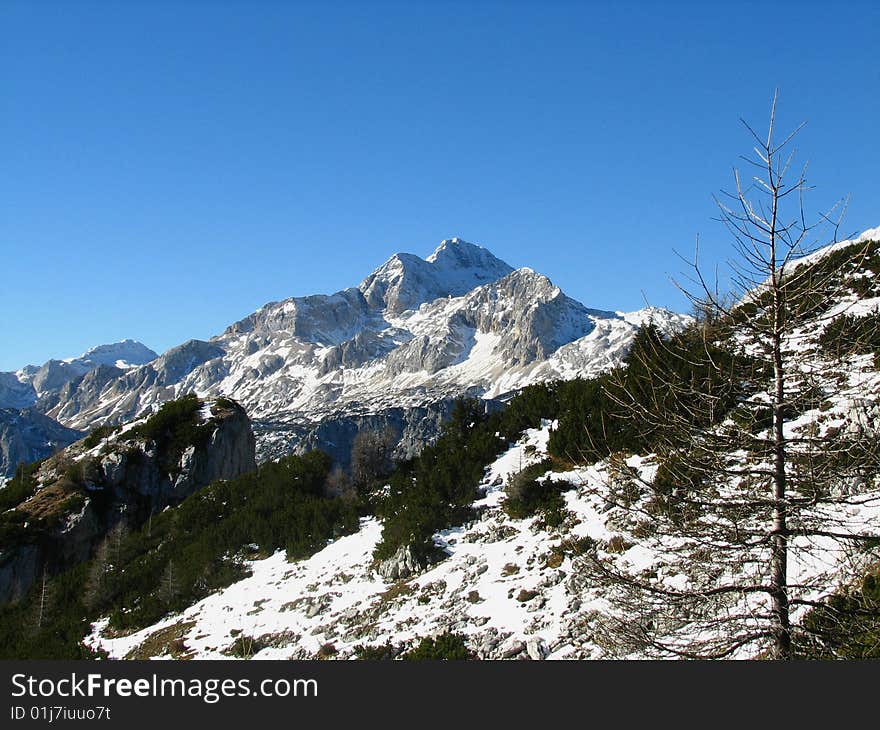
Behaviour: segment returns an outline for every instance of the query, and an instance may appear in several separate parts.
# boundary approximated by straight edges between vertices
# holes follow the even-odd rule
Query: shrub
[[[851,354],[859,354],[880,353],[880,314],[876,313],[862,316],[844,315],[838,317],[828,324],[819,339],[819,345],[830,354],[839,357]]]
[[[224,654],[242,659],[249,659],[262,650],[267,647],[267,644],[256,638],[243,634],[239,634],[235,639],[232,644],[223,651]]]
[[[565,501],[561,494],[566,488],[571,488],[571,485],[541,478],[549,469],[549,462],[545,461],[526,468],[511,477],[506,489],[506,499],[503,506],[508,515],[516,519],[522,519],[533,516],[539,512],[543,514],[545,526],[555,527],[562,523],[564,516]]]
[[[28,464],[19,464],[12,479],[0,491],[0,512],[4,512],[16,506],[30,498],[36,492],[37,484],[34,475],[44,460]]]
[[[805,633],[797,634],[802,637],[797,648],[797,653],[804,658],[823,659],[880,659],[880,565],[875,565],[862,579],[860,584],[840,591],[827,598],[824,606],[813,608],[806,616],[803,622]]]
[[[467,648],[465,637],[459,634],[447,632],[433,638],[429,637],[423,638],[415,648],[404,654],[402,658],[408,660],[470,660],[475,658],[474,654]]]
[[[400,649],[393,646],[389,643],[373,646],[357,645],[354,649],[356,659],[372,661],[381,660],[394,660],[400,653]]]
[[[87,449],[91,449],[98,445],[102,441],[116,431],[118,427],[107,424],[93,429],[83,440],[82,444]]]
[[[359,643],[354,649],[355,658],[365,661],[387,661],[390,659],[395,659],[401,650],[397,649],[390,644],[382,644],[375,646],[365,646]]]
[[[177,467],[180,457],[188,447],[205,448],[215,427],[209,422],[202,422],[200,414],[202,402],[195,394],[188,394],[176,400],[167,402],[153,415],[144,422],[128,430],[125,435],[126,440],[142,439],[156,443],[163,468],[171,472]]]

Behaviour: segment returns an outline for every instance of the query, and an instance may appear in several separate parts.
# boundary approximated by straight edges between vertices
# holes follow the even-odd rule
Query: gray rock
[[[16,374],[12,372],[0,372],[0,408],[5,409],[22,409],[27,408],[35,403],[37,399],[36,393],[31,383],[20,381]]]
[[[545,643],[539,639],[531,639],[526,642],[526,652],[531,660],[543,660],[549,652],[549,651]]]
[[[451,238],[426,259],[409,254],[396,254],[357,286],[329,295],[297,297],[267,304],[208,341],[191,340],[135,368],[118,369],[112,356],[92,356],[87,373],[77,375],[78,366],[58,361],[45,369],[28,369],[22,376],[40,384],[38,409],[68,427],[85,430],[107,423],[122,423],[184,393],[231,395],[254,417],[260,460],[316,448],[326,449],[343,464],[357,429],[391,426],[400,437],[394,455],[408,459],[436,437],[451,400],[462,395],[480,397],[496,389],[514,366],[545,381],[570,373],[591,376],[621,361],[638,328],[616,313],[591,310],[563,294],[548,278],[527,269],[515,270],[479,246]],[[478,376],[451,367],[468,357],[478,341],[490,350],[484,353],[485,372]],[[595,341],[605,345],[592,360],[573,342],[597,328],[602,331]],[[15,377],[3,379],[12,398],[32,400],[36,391]],[[676,329],[685,318],[655,309],[650,315],[662,330]],[[546,361],[552,354],[565,367],[560,370]]]
[[[377,572],[386,580],[390,581],[402,579],[409,577],[423,570],[424,564],[417,560],[413,554],[411,546],[400,546],[392,557],[379,563],[377,567]]]
[[[503,650],[501,654],[501,659],[511,659],[521,654],[526,648],[522,641],[516,640],[510,646]]]

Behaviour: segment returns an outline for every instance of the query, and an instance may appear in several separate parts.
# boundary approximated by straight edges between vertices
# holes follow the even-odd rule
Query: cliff
[[[228,399],[204,402],[193,395],[166,404],[152,416],[122,427],[99,429],[50,458],[24,469],[0,493],[0,503],[5,511],[0,516],[0,603],[18,600],[44,572],[51,576],[88,559],[99,544],[115,529],[133,529],[142,525],[150,515],[181,502],[192,493],[214,481],[234,478],[255,469],[255,442],[250,420],[242,407]]]

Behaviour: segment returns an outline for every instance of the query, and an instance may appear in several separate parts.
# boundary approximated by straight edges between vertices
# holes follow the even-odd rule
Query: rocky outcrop
[[[391,558],[380,562],[375,569],[385,580],[392,581],[407,578],[420,572],[425,568],[424,564],[414,556],[411,546],[400,546]]]
[[[19,409],[26,408],[31,405],[36,401],[36,393],[33,387],[30,383],[21,381],[14,372],[0,372],[0,408],[6,408]]]
[[[371,307],[397,314],[442,297],[463,295],[477,287],[504,277],[514,270],[509,265],[497,258],[488,249],[454,238],[442,242],[432,255],[425,260],[411,254],[401,253],[396,254],[362,282],[359,288]]]
[[[18,600],[44,570],[53,575],[89,558],[100,542],[117,525],[136,529],[152,514],[179,503],[194,492],[214,481],[235,478],[256,468],[254,435],[248,415],[239,405],[227,399],[204,403],[194,398],[179,410],[178,421],[147,419],[136,425],[107,434],[103,439],[93,436],[74,444],[43,462],[29,478],[34,490],[33,495],[2,516],[0,544],[0,603]],[[152,419],[162,418],[161,412]]]

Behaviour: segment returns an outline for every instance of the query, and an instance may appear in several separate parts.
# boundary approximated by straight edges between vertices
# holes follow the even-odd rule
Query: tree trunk
[[[774,343],[774,364],[775,392],[773,412],[774,432],[774,500],[771,568],[772,572],[771,581],[774,623],[775,659],[791,659],[791,637],[789,611],[787,573],[787,524],[786,495],[786,475],[785,470],[786,454],[783,428],[784,374],[779,339],[776,335]]]

